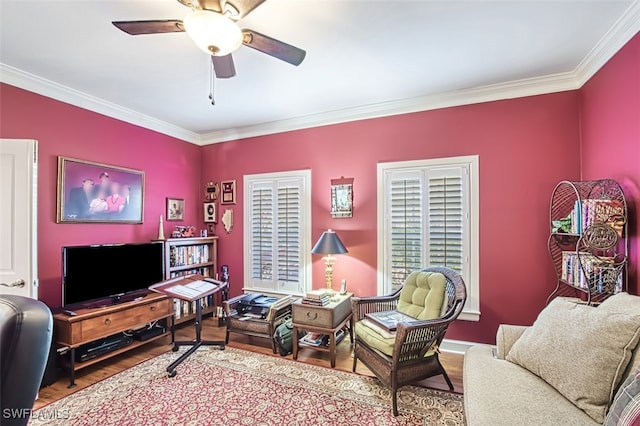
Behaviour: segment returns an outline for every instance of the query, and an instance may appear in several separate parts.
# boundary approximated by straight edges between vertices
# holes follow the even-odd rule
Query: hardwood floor
[[[138,364],[170,350],[170,338],[167,337],[132,350],[105,361],[76,372],[76,386],[72,389],[67,388],[69,382],[67,373],[62,372],[55,383],[39,390],[39,398],[35,401],[34,410],[39,408]],[[238,348],[272,356],[280,357],[279,354],[273,355],[269,340],[247,336],[231,333],[229,347]],[[440,358],[457,392],[462,392],[462,377],[463,355],[441,353]],[[337,348],[336,369],[351,372],[353,359],[351,355],[351,346],[346,338]],[[298,361],[325,367],[330,367],[329,353],[304,349],[299,352]],[[208,318],[203,321],[203,339],[214,340],[224,340],[225,328],[217,326],[217,319]],[[194,337],[194,328],[192,324],[183,324],[176,329],[176,340],[188,340]],[[449,390],[443,377],[434,377],[419,383],[430,388]],[[362,363],[358,363],[357,372],[362,374],[373,375]],[[285,357],[292,360],[292,354]]]

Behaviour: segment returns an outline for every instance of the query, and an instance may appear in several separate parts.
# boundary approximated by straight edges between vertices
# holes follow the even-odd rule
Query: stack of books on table
[[[308,333],[303,337],[298,342],[308,345],[317,346],[325,345],[328,341],[328,336],[325,334],[317,333]]]
[[[299,339],[300,343],[313,346],[329,346],[329,336],[325,334],[319,333],[308,333],[303,337]],[[336,333],[336,344],[338,344],[346,337],[346,332],[343,328]]]
[[[320,290],[313,290],[308,292],[302,300],[302,303],[305,304],[317,306],[323,306],[327,305],[330,301],[331,297],[331,293],[326,290],[322,289]]]

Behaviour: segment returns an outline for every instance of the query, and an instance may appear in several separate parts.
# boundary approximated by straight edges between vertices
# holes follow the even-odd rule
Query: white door
[[[37,207],[36,203],[37,187],[37,141],[32,140],[0,139],[0,294],[14,294],[37,298],[38,277],[37,272]]]

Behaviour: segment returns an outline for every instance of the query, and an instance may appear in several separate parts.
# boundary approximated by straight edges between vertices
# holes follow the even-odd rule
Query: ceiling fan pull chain
[[[214,86],[215,76],[213,66],[209,66],[210,74],[210,90],[209,97],[212,106],[215,106],[214,91]]]

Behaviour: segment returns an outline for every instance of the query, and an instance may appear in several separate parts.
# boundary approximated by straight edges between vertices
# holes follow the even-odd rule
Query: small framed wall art
[[[346,178],[342,177],[339,179],[331,179],[331,212],[332,218],[351,218],[353,215],[353,178]]]
[[[184,199],[172,198],[168,197],[166,200],[166,221],[180,221],[184,220],[184,213],[185,203]]]
[[[221,200],[221,204],[236,204],[236,180],[228,180],[226,181],[221,181],[220,184]]]
[[[58,157],[57,208],[56,223],[143,223],[144,172],[131,169],[64,157]]]
[[[216,211],[216,207],[215,202],[205,202],[204,205],[204,222],[207,223],[215,223],[217,222]]]

